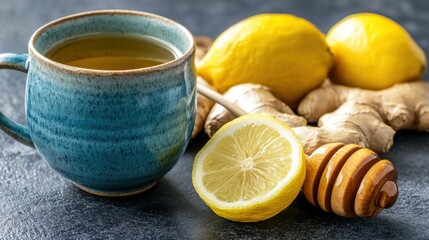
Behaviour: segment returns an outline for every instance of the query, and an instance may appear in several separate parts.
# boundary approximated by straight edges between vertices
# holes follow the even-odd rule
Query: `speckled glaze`
[[[170,20],[155,15],[139,12],[111,10],[84,13],[63,18],[50,23],[36,31],[29,42],[29,55],[3,55],[0,59],[3,63],[0,67],[28,71],[26,94],[26,109],[28,128],[14,123],[0,114],[0,127],[19,141],[30,146],[34,146],[42,157],[56,170],[84,190],[94,194],[105,196],[123,196],[141,192],[151,186],[174,166],[184,151],[190,138],[194,122],[196,90],[195,82],[196,76],[194,62],[194,44],[192,36],[184,27]],[[179,58],[167,63],[148,68],[122,71],[107,71],[76,68],[54,62],[44,57],[43,53],[59,41],[90,33],[105,33],[138,34],[155,37],[171,43],[181,52]]]

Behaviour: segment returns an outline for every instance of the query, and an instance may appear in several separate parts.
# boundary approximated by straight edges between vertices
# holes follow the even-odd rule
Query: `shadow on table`
[[[413,226],[398,219],[392,218],[393,215],[388,213],[384,214],[383,212],[377,216],[372,218],[344,218],[330,213],[326,213],[314,207],[307,202],[304,196],[300,194],[293,204],[279,214],[272,218],[265,221],[254,223],[237,223],[225,220],[220,218],[212,224],[211,231],[207,231],[198,239],[203,239],[210,233],[210,239],[218,238],[223,239],[252,238],[259,239],[307,239],[311,238],[322,239],[393,239],[407,238],[416,239],[417,236],[423,236],[421,232],[417,232]]]
[[[63,221],[70,223],[76,221],[84,221],[78,226],[71,227],[77,224],[71,224],[70,228],[81,229],[81,232],[89,233],[93,232],[99,237],[101,232],[105,232],[104,236],[115,236],[124,237],[149,236],[159,238],[173,238],[193,235],[192,232],[196,229],[201,227],[201,212],[207,212],[203,203],[198,201],[194,202],[197,198],[195,192],[187,193],[170,180],[164,177],[154,187],[139,195],[121,198],[108,198],[93,196],[75,187],[70,184],[64,192],[64,197],[73,199],[76,201],[68,207],[58,206],[53,212],[64,216]]]
[[[124,198],[107,198],[95,197],[76,189],[71,189],[70,193],[83,200],[87,206],[94,206],[82,212],[82,216],[76,218],[88,219],[88,215],[93,215],[90,228],[107,231],[111,235],[111,231],[127,229],[127,234],[145,234],[145,236],[174,238],[185,237],[192,239],[225,239],[250,238],[254,239],[273,238],[283,239],[288,238],[319,238],[352,239],[367,237],[396,239],[405,237],[414,238],[420,235],[408,224],[403,222],[399,219],[392,218],[392,214],[383,212],[375,218],[345,218],[324,212],[310,205],[301,193],[291,206],[276,216],[263,222],[253,223],[237,223],[218,217],[200,201],[194,201],[195,196],[187,196],[167,179],[158,183],[154,188],[143,194],[137,196]]]
[[[302,194],[286,209],[271,219],[256,223],[236,223],[216,216],[199,198],[191,185],[191,168],[196,149],[200,149],[199,141],[189,144],[188,155],[181,159],[176,167],[151,189],[140,195],[123,198],[110,198],[96,197],[86,193],[74,187],[70,184],[63,189],[62,198],[57,201],[61,204],[53,205],[50,214],[55,215],[62,215],[62,227],[52,229],[61,236],[62,231],[73,231],[78,233],[77,237],[94,236],[100,236],[119,237],[124,239],[144,236],[156,238],[217,239],[270,239],[274,238],[283,239],[295,238],[362,239],[373,239],[386,238],[390,239],[421,238],[428,234],[427,229],[422,230],[423,222],[417,227],[413,216],[409,216],[409,209],[402,203],[398,203],[393,208],[382,211],[379,215],[373,218],[344,218],[334,214],[326,213],[308,203]],[[405,171],[411,168],[415,170],[415,166],[407,166],[411,162],[405,161],[401,167]],[[400,139],[409,137],[407,132],[399,135]],[[403,199],[409,199],[409,193],[405,189]],[[394,155],[399,150],[394,148],[390,154]],[[400,148],[402,144],[398,144],[396,148]],[[411,177],[405,174],[404,178]],[[410,137],[420,136],[414,134]]]

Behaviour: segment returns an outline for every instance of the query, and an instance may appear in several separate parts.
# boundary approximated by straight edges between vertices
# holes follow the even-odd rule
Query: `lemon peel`
[[[384,89],[392,86],[397,83],[419,80],[425,72],[426,64],[426,57],[424,52],[413,39],[406,30],[397,23],[390,19],[381,15],[370,13],[359,13],[347,17],[341,20],[330,29],[326,37],[329,46],[334,56],[334,66],[330,74],[330,78],[332,82],[339,84],[367,89],[376,90]]]
[[[218,90],[222,93],[231,87],[243,83],[255,83],[269,87],[273,92],[275,96],[294,109],[305,94],[321,85],[327,76],[333,61],[323,34],[310,22],[302,18],[287,14],[260,14],[239,22],[226,30],[216,39],[207,54],[197,66],[199,74]]]
[[[196,155],[193,166],[192,179],[195,189],[201,198],[217,215],[230,220],[244,222],[250,222],[261,221],[274,216],[289,206],[299,193],[305,178],[305,158],[302,146],[298,138],[290,128],[274,118],[255,114],[243,116],[228,123],[224,126],[211,138],[203,149]]]

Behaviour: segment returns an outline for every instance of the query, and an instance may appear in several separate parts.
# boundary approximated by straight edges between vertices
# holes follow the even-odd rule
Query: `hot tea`
[[[164,41],[151,37],[147,37],[135,35],[105,34],[92,34],[94,35],[82,36],[61,42],[47,51],[44,55],[50,59],[63,64],[75,67],[99,70],[126,70],[151,67],[171,61],[177,58],[176,54],[178,50]]]

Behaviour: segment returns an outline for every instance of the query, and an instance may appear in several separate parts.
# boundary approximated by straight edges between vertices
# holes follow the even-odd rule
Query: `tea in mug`
[[[164,41],[155,38],[136,35],[104,34],[95,34],[91,35],[83,36],[61,42],[47,51],[44,55],[51,60],[70,66],[89,69],[102,70],[126,70],[151,67],[171,61],[177,58],[178,51],[174,46],[170,45]]]

